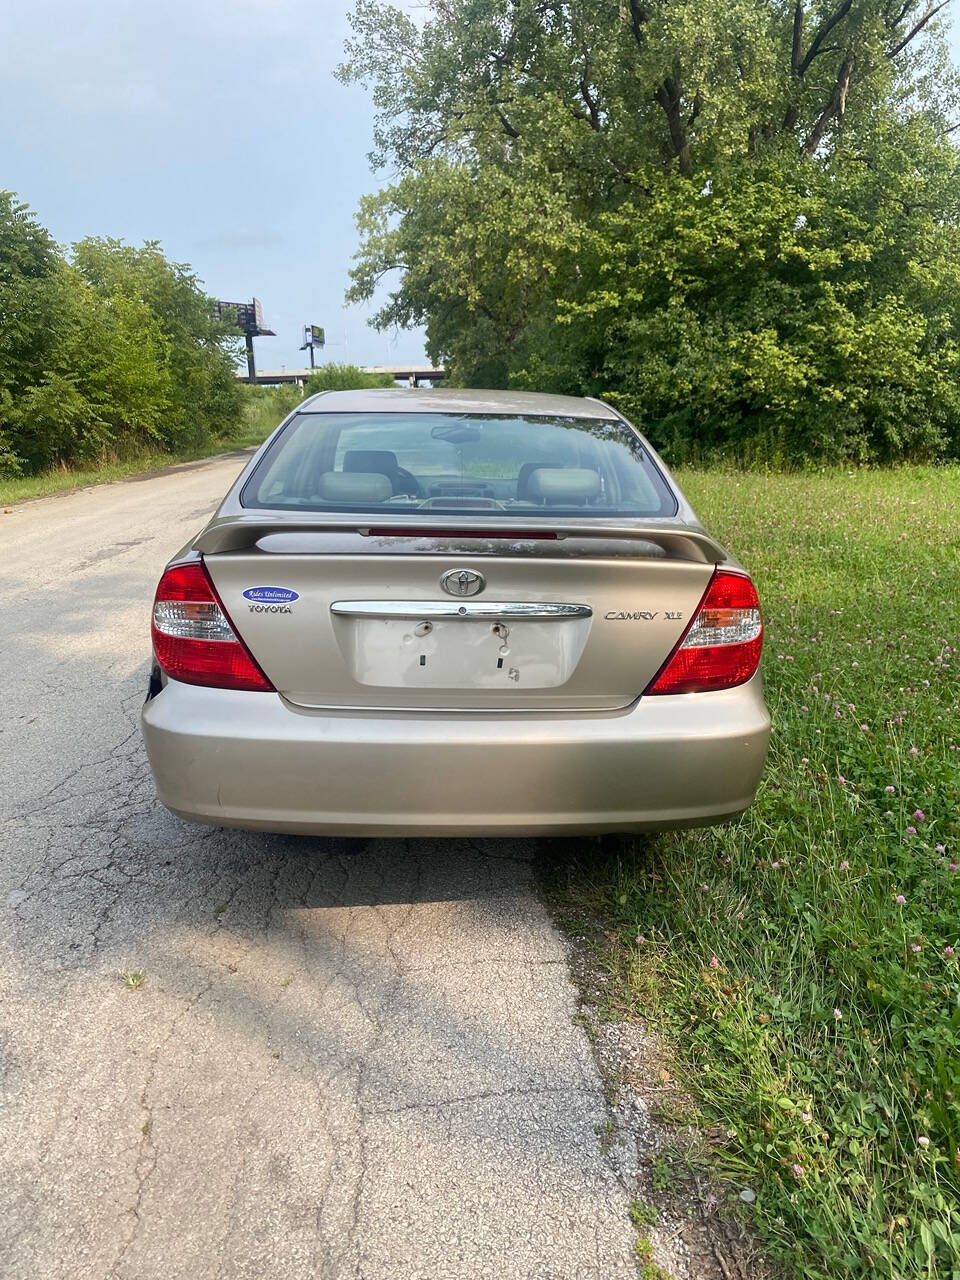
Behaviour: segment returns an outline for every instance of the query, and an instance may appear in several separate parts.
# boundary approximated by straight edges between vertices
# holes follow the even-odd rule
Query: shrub
[[[0,192],[0,474],[34,473],[50,466],[133,456],[146,449],[165,451],[203,448],[236,424],[241,397],[233,371],[237,339],[211,318],[210,302],[187,265],[168,262],[156,243],[135,248],[114,240],[86,239],[75,246],[69,262],[25,205]]]
[[[390,374],[366,373],[358,367],[350,364],[332,363],[320,367],[307,380],[305,388],[306,394],[311,395],[326,391],[394,387],[395,381]]]

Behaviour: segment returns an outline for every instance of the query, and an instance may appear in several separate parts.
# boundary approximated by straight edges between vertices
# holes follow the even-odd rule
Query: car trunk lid
[[[263,521],[223,520],[210,526],[197,542],[219,596],[240,635],[279,692],[291,703],[305,707],[492,711],[617,709],[631,704],[654,677],[682,635],[724,553],[703,534],[677,525],[621,528],[586,526],[501,532],[470,520],[468,529],[373,530],[346,522]]]

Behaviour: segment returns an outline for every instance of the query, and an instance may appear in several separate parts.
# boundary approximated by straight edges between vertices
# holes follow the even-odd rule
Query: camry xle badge
[[[453,569],[444,573],[439,581],[442,589],[453,596],[464,597],[474,596],[482,591],[485,585],[485,580],[483,574],[467,569]]]
[[[606,620],[652,621],[660,614],[658,612],[640,611],[609,611],[604,615]]]

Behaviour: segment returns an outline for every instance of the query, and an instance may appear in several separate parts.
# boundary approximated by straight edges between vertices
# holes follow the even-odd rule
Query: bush
[[[355,365],[332,363],[323,366],[312,373],[306,383],[305,389],[307,396],[326,391],[377,388],[387,388],[395,386],[395,381],[391,375],[367,373]]]
[[[593,277],[588,291],[560,311],[590,389],[611,399],[648,432],[673,461],[719,454],[776,465],[811,459],[860,462],[923,461],[960,453],[960,347],[957,322],[958,244],[955,228],[932,225],[927,212],[908,203],[934,184],[935,164],[918,143],[908,151],[906,138],[901,152],[888,151],[884,170],[835,164],[815,171],[752,163],[702,190],[677,177],[651,178],[644,208],[629,206],[601,217],[591,238]],[[604,348],[591,368],[589,349],[599,329]]]
[[[256,444],[266,438],[303,398],[305,393],[294,385],[284,385],[272,387],[241,384],[243,429],[240,444]]]
[[[234,427],[240,408],[240,392],[234,374],[237,339],[211,317],[210,303],[188,266],[168,262],[156,243],[135,248],[114,240],[87,239],[74,246],[71,260],[66,259],[26,206],[0,191],[0,474],[35,473],[51,466],[135,456],[143,451],[200,450]]]

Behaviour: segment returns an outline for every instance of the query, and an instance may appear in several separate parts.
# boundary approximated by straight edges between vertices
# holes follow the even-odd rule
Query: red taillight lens
[[[717,569],[685,635],[647,690],[646,694],[668,694],[709,691],[730,688],[748,681],[758,669],[762,647],[763,628],[757,593],[752,581],[744,575]]]
[[[167,569],[160,580],[153,605],[152,636],[155,655],[161,667],[172,679],[197,685],[253,691],[274,691],[273,687],[236,634],[202,563],[193,562]]]

